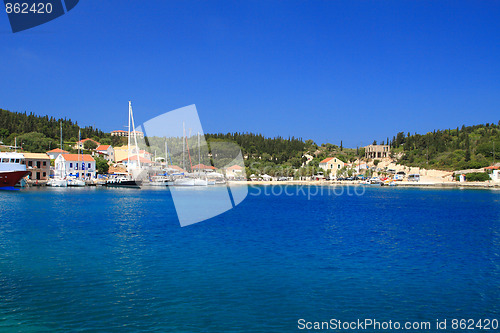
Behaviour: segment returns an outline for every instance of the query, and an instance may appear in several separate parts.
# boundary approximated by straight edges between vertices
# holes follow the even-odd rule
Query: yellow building
[[[114,161],[117,162],[124,160],[128,158],[128,146],[126,145],[124,146],[114,148]],[[151,160],[152,156],[153,155],[148,152],[143,150],[141,150],[134,146],[131,146],[131,149],[130,153],[131,155],[135,155],[137,151],[139,152],[139,156],[147,159]]]
[[[319,167],[325,171],[330,170],[332,169],[331,174],[335,175],[337,171],[343,168],[345,164],[344,162],[339,159],[335,157],[330,157],[323,160],[319,163]]]

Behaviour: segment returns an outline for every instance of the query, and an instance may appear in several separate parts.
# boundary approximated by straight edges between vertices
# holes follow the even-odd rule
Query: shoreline
[[[464,188],[487,189],[493,189],[497,188],[500,189],[500,183],[478,182],[463,183],[457,182],[396,182],[396,186],[392,186],[395,187],[420,188]],[[313,185],[320,186],[343,186],[347,185],[375,187],[393,187],[386,185],[382,186],[378,185],[363,184],[358,181],[300,181],[297,180],[293,181],[248,181],[244,184],[250,185],[304,185],[309,186]],[[242,182],[228,182],[232,184],[243,184]]]

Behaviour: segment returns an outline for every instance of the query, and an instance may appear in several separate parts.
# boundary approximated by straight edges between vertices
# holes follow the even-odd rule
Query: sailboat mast
[[[62,131],[62,122],[60,122],[60,149],[63,150],[63,146]]]
[[[201,152],[200,139],[200,135],[198,131],[198,140],[199,156],[198,171],[198,175],[200,175],[201,163]]]
[[[131,134],[130,130],[131,126],[131,101],[129,101],[129,105],[128,124],[128,134],[127,153],[127,170],[131,169],[130,168],[130,142]]]
[[[137,138],[135,126],[131,104],[130,105],[130,112],[132,124],[133,133],[134,137],[134,142],[136,150],[136,154],[139,170],[141,167],[141,165],[139,157],[139,148],[137,142]]]
[[[182,160],[183,170],[185,170],[185,134],[186,136],[185,131],[185,124],[183,121],[183,137],[182,142],[183,140],[183,145]]]
[[[81,137],[81,130],[79,130],[79,135],[78,150],[78,157],[77,166],[79,165],[80,159],[80,153]],[[79,171],[77,174],[77,178],[79,178]]]

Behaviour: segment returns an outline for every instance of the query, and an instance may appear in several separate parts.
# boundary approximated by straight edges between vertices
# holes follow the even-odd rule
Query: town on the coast
[[[213,134],[201,135],[207,146],[214,142],[230,141],[240,145],[242,156],[241,161],[230,159],[224,163],[214,163],[214,156],[208,148],[201,149],[200,134],[184,133],[181,138],[149,138],[149,145],[145,144],[145,134],[134,127],[131,107],[129,104],[129,125],[127,131],[119,129],[104,133],[91,127],[81,128],[70,121],[0,110],[0,187],[52,186],[57,187],[86,186],[139,187],[143,185],[160,186],[206,186],[245,181],[258,184],[272,183],[323,184],[353,184],[391,186],[449,186],[500,187],[500,163],[495,162],[500,150],[500,124],[489,124],[437,131],[423,135],[399,133],[393,137],[361,147],[347,148],[329,143],[319,145],[310,140],[305,141],[295,138],[266,138],[261,135],[249,134]],[[72,137],[64,140],[64,132],[68,135],[78,133],[78,138]],[[90,137],[81,138],[82,131]],[[39,124],[42,128],[27,123]]]

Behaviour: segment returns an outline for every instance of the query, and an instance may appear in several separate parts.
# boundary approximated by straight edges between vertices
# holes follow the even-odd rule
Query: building
[[[243,174],[243,169],[244,168],[238,165],[233,165],[233,166],[226,168],[225,171],[226,177],[229,179],[235,179],[245,177],[247,176]]]
[[[31,173],[28,175],[29,179],[36,181],[41,180],[45,181],[49,179],[50,173],[50,158],[48,154],[42,153],[23,153],[27,169]]]
[[[382,158],[388,158],[390,154],[390,146],[388,145],[369,145],[363,148],[365,148],[365,158],[375,159]]]
[[[127,145],[123,146],[114,148],[114,161],[118,162],[123,160],[127,158],[128,156],[128,146]],[[152,154],[144,150],[139,149],[135,146],[131,146],[130,152],[130,156],[137,155],[137,152],[140,157],[142,157],[151,160],[152,158]]]
[[[76,143],[74,147],[74,149],[85,149],[84,146],[87,141],[91,141],[92,142],[97,146],[95,147],[100,146],[100,143],[92,139],[88,138],[81,140]]]
[[[116,131],[111,131],[111,136],[115,136],[128,137],[128,131],[120,130],[114,130]],[[136,136],[142,139],[144,138],[144,133],[140,131],[135,131]],[[132,131],[132,133],[131,131],[132,137],[134,132]]]
[[[326,171],[328,170],[332,170],[331,174],[335,175],[337,171],[341,169],[345,166],[345,163],[339,159],[335,157],[330,157],[323,160],[319,163],[319,167],[324,170]]]
[[[56,149],[51,150],[45,153],[51,158],[49,159],[56,159],[58,155],[63,154],[69,154],[69,152],[58,148]]]
[[[138,168],[139,166],[138,159],[137,155],[134,155],[129,158],[126,158],[118,162],[128,166],[130,165],[131,168]],[[151,167],[153,162],[150,160],[141,156],[139,156],[139,160],[141,165],[141,167]]]
[[[110,145],[100,145],[93,151],[96,153],[100,156],[107,160],[108,162],[111,161],[115,162],[115,153],[113,147]]]
[[[56,177],[62,177],[75,176],[80,178],[91,179],[96,178],[96,163],[94,159],[91,155],[83,154],[60,154],[55,161],[55,173],[54,171]]]

